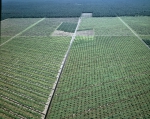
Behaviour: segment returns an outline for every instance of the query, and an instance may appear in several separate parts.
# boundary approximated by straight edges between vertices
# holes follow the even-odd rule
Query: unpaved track
[[[67,58],[71,47],[74,40],[76,36],[77,30],[80,24],[81,20],[81,18],[79,18],[77,26],[71,40],[67,51],[64,57],[59,70],[58,73],[57,78],[54,84],[53,85],[52,91],[51,91],[46,104],[45,107],[44,112],[43,110],[44,115],[42,115],[42,119],[45,119],[48,113],[50,105],[51,105],[52,99],[54,95],[57,85],[61,75],[63,69]]]
[[[39,23],[45,19],[46,18],[43,18],[41,19],[28,27],[24,30],[12,37],[5,42],[0,45],[0,47],[12,40],[18,36],[25,32]]]
[[[142,42],[149,50],[150,48],[142,39],[132,28],[119,17],[117,17],[129,30]]]

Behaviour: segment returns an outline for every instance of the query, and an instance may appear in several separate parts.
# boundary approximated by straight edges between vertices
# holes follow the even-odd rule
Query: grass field
[[[104,17],[102,18],[82,18],[78,31],[86,31],[91,30],[91,36],[81,34],[81,36],[76,36],[75,40],[72,45],[62,73],[59,80],[47,117],[47,119],[64,119],[68,118],[83,119],[126,118],[150,118],[150,105],[149,101],[150,97],[150,90],[149,86],[150,80],[150,51],[146,45],[142,43],[135,33],[144,40],[150,40],[149,27],[149,17],[120,17],[124,22],[130,26],[134,33],[117,17]],[[4,119],[23,118],[28,118],[40,119],[43,114],[44,109],[51,91],[63,59],[68,48],[72,36],[52,36],[53,32],[59,29],[67,32],[73,32],[75,28],[73,24],[77,24],[79,18],[47,18],[43,19],[39,18],[35,19],[9,19],[2,21],[0,55],[0,98],[0,118]],[[61,29],[62,26],[66,26]]]

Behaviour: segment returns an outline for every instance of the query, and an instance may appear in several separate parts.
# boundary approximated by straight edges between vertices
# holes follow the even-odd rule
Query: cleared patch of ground
[[[73,33],[61,31],[59,30],[55,30],[52,34],[52,36],[72,36],[73,34]]]
[[[92,13],[82,13],[81,17],[92,17]]]
[[[82,31],[77,31],[76,35],[79,36],[94,36],[94,30],[86,30]]]

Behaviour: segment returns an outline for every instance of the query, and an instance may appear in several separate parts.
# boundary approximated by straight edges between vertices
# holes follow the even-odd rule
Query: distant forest
[[[2,9],[1,20],[8,18],[35,18],[48,17],[46,18],[55,17],[78,17],[80,16],[82,12],[91,12],[93,13],[93,17],[115,17],[116,15],[121,16],[139,16],[137,15],[144,16],[150,16],[150,0],[2,0]]]

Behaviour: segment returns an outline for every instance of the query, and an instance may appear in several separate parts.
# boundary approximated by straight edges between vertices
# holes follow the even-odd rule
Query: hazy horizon
[[[11,18],[30,18],[49,17],[47,18],[56,17],[78,17],[80,16],[82,12],[92,12],[94,17],[112,17],[116,16],[116,13],[119,16],[150,16],[150,1],[148,0],[122,0],[96,0],[49,0],[2,0],[2,19]]]

